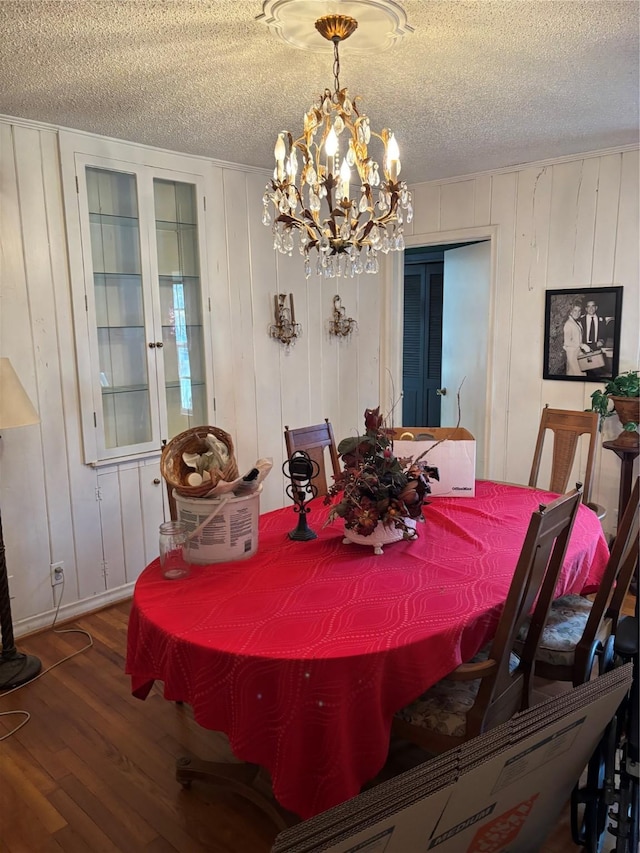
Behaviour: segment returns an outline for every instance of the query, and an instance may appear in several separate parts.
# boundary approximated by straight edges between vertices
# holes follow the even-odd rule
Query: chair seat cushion
[[[454,737],[464,737],[466,730],[466,715],[473,705],[480,687],[481,678],[467,681],[456,681],[446,678],[437,683],[409,705],[399,711],[396,716],[411,725],[429,729],[437,733]],[[486,661],[489,656],[490,644],[476,654],[471,663]],[[512,673],[519,666],[519,658],[512,653],[509,663],[509,669]]]
[[[583,635],[592,607],[591,600],[575,594],[567,594],[553,601],[549,613],[541,638],[536,659],[547,664],[558,666],[573,666],[576,647]],[[516,651],[521,650],[529,628],[529,620],[527,619],[520,630],[516,644]],[[605,625],[601,633],[605,639],[610,630]]]

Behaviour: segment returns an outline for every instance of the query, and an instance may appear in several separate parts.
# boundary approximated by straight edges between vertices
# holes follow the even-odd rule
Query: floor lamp
[[[0,690],[4,690],[20,685],[33,679],[41,670],[41,662],[37,657],[18,652],[15,646],[2,524],[0,515],[0,623],[2,643],[2,652],[0,656]],[[0,358],[0,429],[4,429],[35,424],[39,422],[39,417],[15,372],[8,358]]]

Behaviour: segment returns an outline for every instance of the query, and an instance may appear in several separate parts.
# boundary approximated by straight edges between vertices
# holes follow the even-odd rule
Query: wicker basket
[[[170,440],[163,448],[160,463],[161,472],[168,485],[175,489],[177,493],[185,497],[204,497],[220,480],[229,481],[237,479],[239,474],[235,457],[232,439],[228,433],[217,427],[208,425],[191,428],[179,434]],[[205,439],[208,434],[212,434],[219,440],[225,444],[229,453],[229,461],[223,469],[215,468],[210,470],[211,480],[198,486],[188,486],[187,479],[194,469],[186,465],[182,457],[184,453],[204,453],[210,449]]]

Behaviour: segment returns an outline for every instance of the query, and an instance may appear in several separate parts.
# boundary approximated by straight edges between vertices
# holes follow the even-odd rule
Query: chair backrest
[[[595,412],[554,409],[546,406],[542,412],[529,481],[529,486],[537,487],[544,445],[547,429],[553,433],[551,480],[548,489],[553,492],[563,494],[567,491],[570,476],[575,459],[579,438],[585,434],[589,436],[589,443],[584,476],[580,478],[583,483],[583,501],[586,505],[590,501],[591,485],[595,462],[595,452],[597,444],[599,415]]]
[[[340,465],[332,427],[327,418],[324,423],[296,429],[291,429],[286,425],[284,433],[287,455],[290,459],[294,452],[301,450],[306,451],[309,455],[319,466],[319,473],[312,483],[317,487],[319,495],[326,495],[329,487],[325,462],[325,449],[328,447],[333,476],[337,477],[340,473]]]
[[[556,584],[562,567],[569,539],[581,498],[581,492],[579,488],[533,512],[507,597],[489,653],[489,658],[497,662],[496,674],[482,680],[476,701],[467,716],[467,733],[476,734],[511,717],[514,712],[531,704],[532,683],[535,657]],[[519,631],[534,606],[531,623],[518,668],[511,669],[509,665]],[[551,588],[551,593],[543,598],[543,590]]]
[[[592,656],[591,649],[599,634],[604,619],[611,619],[611,634],[615,633],[622,606],[630,585],[635,570],[638,565],[639,547],[638,535],[639,531],[640,478],[636,478],[635,484],[618,527],[608,563],[592,605],[582,637],[576,647],[574,669],[576,673],[585,674]]]

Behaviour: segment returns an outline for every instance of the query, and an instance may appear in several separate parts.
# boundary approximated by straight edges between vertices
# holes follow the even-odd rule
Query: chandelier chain
[[[334,90],[336,94],[340,91],[339,76],[340,71],[339,50],[339,39],[334,38],[334,61],[333,65],[334,83]]]

